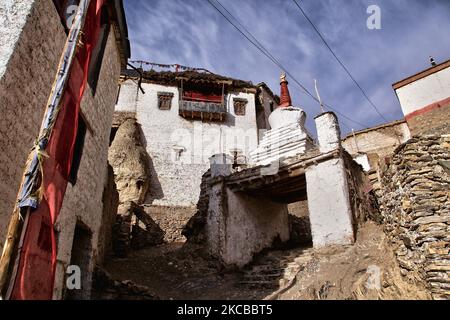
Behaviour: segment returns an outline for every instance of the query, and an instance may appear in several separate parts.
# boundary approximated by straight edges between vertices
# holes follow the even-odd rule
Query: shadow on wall
[[[309,216],[308,201],[306,200],[288,204],[289,218],[290,239],[288,245],[288,246],[295,247],[303,246],[308,247],[312,246],[312,235],[310,221]]]
[[[154,200],[164,199],[164,194],[160,181],[158,177],[158,174],[155,169],[152,158],[149,155],[148,160],[148,168],[150,175],[150,184],[148,192],[144,202],[147,204],[152,204]]]
[[[236,117],[232,114],[230,113],[232,112],[228,112],[226,120],[225,125],[229,127],[235,127],[236,125]]]
[[[144,203],[148,204],[152,204],[154,200],[163,199],[164,197],[164,193],[159,179],[158,174],[155,169],[154,164],[152,158],[150,154],[148,154],[147,148],[148,142],[147,144],[147,139],[142,129],[141,124],[137,122],[141,139],[141,143],[147,152],[148,155],[147,160],[147,167],[149,171],[150,177],[150,185],[144,201]]]

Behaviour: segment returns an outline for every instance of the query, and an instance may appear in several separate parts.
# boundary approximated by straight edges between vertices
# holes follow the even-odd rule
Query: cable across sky
[[[348,68],[347,68],[328,43],[324,37],[300,5],[296,0],[292,0],[301,12],[302,14],[310,24],[318,35],[324,44],[339,64],[359,89],[362,93],[365,98],[369,103],[372,107],[385,122],[389,122],[383,115],[377,107],[369,97],[365,90],[362,87],[355,78],[350,72]]]
[[[278,67],[290,77],[306,94],[308,96],[314,100],[315,102],[320,103],[316,96],[315,96],[290,73],[271,53],[268,49],[264,47],[258,39],[228,10],[223,6],[219,0],[207,0],[210,5],[217,11],[239,32],[254,46]],[[355,120],[351,118],[327,104],[322,104],[327,108],[335,112],[347,120],[364,128],[369,127],[368,125],[362,123]],[[352,128],[343,121],[341,121],[344,126],[351,130]],[[221,11],[218,6],[219,6],[223,9]],[[234,20],[235,22],[231,21]]]

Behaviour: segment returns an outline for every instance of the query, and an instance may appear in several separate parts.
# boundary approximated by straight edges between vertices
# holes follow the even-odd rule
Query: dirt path
[[[321,250],[300,248],[280,250],[269,250],[258,255],[250,266],[240,271],[223,270],[218,263],[207,255],[201,246],[177,244],[168,244],[133,252],[125,259],[116,258],[109,261],[105,267],[115,280],[130,280],[136,284],[148,287],[156,295],[162,299],[186,300],[209,299],[228,300],[242,300],[283,299],[291,300],[336,299],[428,299],[429,295],[421,284],[404,279],[401,275],[392,250],[382,230],[373,223],[368,223],[359,230],[357,244],[350,246],[331,247]]]
[[[366,223],[358,232],[356,245],[347,246],[331,247],[315,251],[314,258],[310,264],[310,268],[305,269],[298,274],[295,285],[279,297],[280,299],[295,300],[380,300],[431,299],[429,293],[418,279],[407,279],[401,276],[400,269],[394,255],[393,249],[389,244],[388,240],[380,227],[373,223]]]
[[[282,250],[274,250],[260,255],[251,266],[240,271],[222,270],[217,262],[206,255],[202,247],[198,246],[178,244],[167,244],[161,246],[135,251],[126,258],[114,258],[107,263],[106,268],[113,278],[121,281],[130,280],[137,284],[147,286],[158,296],[162,299],[186,300],[209,299],[216,299],[225,300],[230,299],[243,300],[264,299],[281,288],[286,283],[297,273],[295,259],[302,255],[304,249]]]

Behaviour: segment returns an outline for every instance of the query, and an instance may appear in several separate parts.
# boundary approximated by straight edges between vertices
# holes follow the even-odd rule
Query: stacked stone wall
[[[390,236],[392,241],[397,247],[396,255],[403,275],[411,279],[426,282],[435,299],[450,299],[450,159],[450,135],[443,136],[431,135],[413,138],[398,148],[382,174],[382,196],[380,201],[383,205],[383,215],[385,230]]]

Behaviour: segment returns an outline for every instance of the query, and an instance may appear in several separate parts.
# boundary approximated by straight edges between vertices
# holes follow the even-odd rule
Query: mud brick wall
[[[450,299],[450,293],[450,177],[450,135],[442,136],[431,135],[413,138],[399,147],[396,151],[391,161],[382,174],[382,198],[384,223],[386,232],[391,236],[392,242],[398,246],[396,253],[403,275],[412,279],[416,278],[426,282],[435,299]]]
[[[67,36],[53,2],[48,0],[19,0],[0,3],[0,18],[15,18],[7,20],[6,28],[2,25],[0,29],[1,40],[8,38],[6,45],[10,47],[8,52],[0,51],[1,64],[0,81],[0,105],[1,109],[0,128],[0,251],[4,242],[8,223],[13,209],[27,157],[38,135],[48,99]],[[88,85],[82,100],[81,109],[89,128],[86,137],[76,185],[69,184],[61,212],[55,227],[58,234],[58,251],[54,298],[61,299],[64,295],[66,268],[71,262],[72,246],[76,224],[83,225],[92,232],[91,246],[93,250],[87,253],[92,261],[86,276],[90,276],[98,253],[102,254],[104,238],[99,237],[102,220],[102,197],[107,174],[107,152],[115,102],[117,97],[117,86],[121,68],[121,63],[114,32],[110,32],[107,42],[95,96]],[[5,6],[13,13],[4,11]],[[7,6],[12,3],[12,8]]]
[[[30,151],[39,132],[47,101],[57,69],[61,53],[64,47],[66,35],[52,1],[29,1],[19,0],[9,7],[7,2],[1,4],[0,17],[5,20],[5,26],[1,28],[1,39],[6,41],[0,52],[2,69],[0,81],[0,105],[1,109],[0,124],[0,248],[1,251],[5,239],[7,226],[13,209],[26,161]]]

